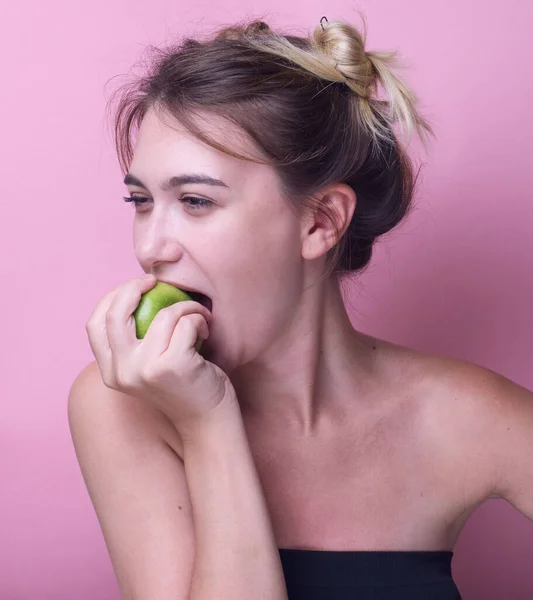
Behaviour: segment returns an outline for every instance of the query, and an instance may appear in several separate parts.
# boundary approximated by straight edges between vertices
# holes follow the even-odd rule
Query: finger
[[[154,286],[156,282],[155,277],[148,278],[140,277],[131,280],[119,288],[106,314],[106,324],[107,334],[111,351],[115,360],[121,360],[127,350],[132,348],[138,345],[136,334],[135,322],[133,314],[140,302],[141,296]]]
[[[184,316],[200,313],[202,320],[206,321],[210,319],[211,315],[210,311],[205,307],[199,303],[194,301],[181,301],[162,309],[158,312],[151,323],[139,348],[139,353],[146,360],[159,356],[166,351],[170,343],[172,336],[177,325]],[[204,332],[208,336],[207,322]]]
[[[118,289],[118,287],[103,296],[96,306],[86,324],[86,330],[91,348],[94,355],[99,366],[103,376],[107,375],[111,366],[111,351],[109,346],[106,328],[106,314]]]
[[[207,321],[203,315],[195,314],[189,314],[180,319],[173,331],[168,347],[164,355],[167,359],[173,362],[189,354],[194,354],[196,351],[195,345],[199,337],[204,340],[208,338],[209,332]]]

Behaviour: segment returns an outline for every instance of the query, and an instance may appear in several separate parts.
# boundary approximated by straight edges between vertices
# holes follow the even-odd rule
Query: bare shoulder
[[[426,434],[425,443],[444,460],[448,460],[460,468],[468,469],[471,485],[488,498],[503,498],[509,501],[523,513],[533,519],[533,479],[526,459],[533,451],[533,392],[493,370],[461,359],[422,352],[378,339],[385,357],[388,373],[412,391]]]
[[[135,422],[138,426],[151,431],[156,435],[160,435],[181,459],[183,457],[182,444],[179,434],[164,413],[134,397],[109,388],[103,382],[97,362],[93,361],[83,367],[71,385],[68,398],[68,417],[72,427],[76,419],[107,419],[112,416],[123,421],[127,420],[130,425]]]
[[[427,400],[426,404],[436,411],[444,410],[449,411],[452,419],[460,417],[467,419],[469,414],[477,418],[484,416],[488,418],[500,417],[499,411],[508,411],[530,401],[533,393],[497,372],[477,364],[453,357],[424,352],[376,338],[371,338],[381,351],[381,361],[388,378],[399,382],[415,390]]]

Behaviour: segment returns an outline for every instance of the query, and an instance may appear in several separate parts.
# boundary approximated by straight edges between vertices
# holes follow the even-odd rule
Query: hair
[[[375,240],[399,224],[411,207],[416,181],[413,165],[394,128],[410,137],[414,131],[426,146],[427,134],[433,134],[431,126],[418,112],[416,96],[392,69],[396,62],[396,52],[366,51],[366,21],[362,31],[342,21],[321,22],[308,37],[279,34],[261,19],[220,28],[206,38],[186,39],[167,48],[148,47],[153,53],[146,73],[121,87],[111,99],[120,96],[113,117],[115,145],[122,171],[126,173],[133,156],[132,138],[148,109],[160,110],[175,119],[199,140],[233,157],[272,166],[278,174],[281,194],[299,211],[306,208],[318,212],[331,223],[337,233],[337,243],[328,252],[324,277],[359,272],[369,264]],[[219,116],[236,125],[247,134],[264,160],[245,155],[209,136],[196,118],[206,113]],[[354,214],[347,228],[340,230],[332,210],[316,197],[318,190],[336,183],[351,186],[357,198]],[[387,99],[377,99],[380,85]]]

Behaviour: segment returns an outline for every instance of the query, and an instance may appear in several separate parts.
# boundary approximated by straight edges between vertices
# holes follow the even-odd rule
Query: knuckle
[[[199,319],[199,315],[196,313],[187,313],[187,314],[183,316],[183,321],[189,325],[193,324]]]
[[[111,309],[109,309],[106,313],[105,318],[106,324],[110,324],[112,325],[117,322],[118,318],[118,316],[115,310]]]
[[[140,375],[142,379],[146,382],[150,382],[154,381],[158,378],[159,374],[159,369],[154,365],[147,363],[142,366],[140,371]]]
[[[118,387],[125,389],[131,388],[131,379],[127,371],[122,367],[117,367],[114,375],[114,379]]]
[[[190,313],[182,316],[177,324],[177,330],[180,331],[184,332],[188,332],[189,330],[193,325],[191,321],[191,317]]]
[[[116,390],[118,386],[118,383],[113,375],[114,374],[107,373],[103,373],[102,376],[102,380],[105,386],[111,389],[112,389]]]
[[[189,326],[195,328],[200,326],[204,323],[205,319],[206,318],[202,315],[198,314],[192,314],[194,315],[190,315],[189,322]]]

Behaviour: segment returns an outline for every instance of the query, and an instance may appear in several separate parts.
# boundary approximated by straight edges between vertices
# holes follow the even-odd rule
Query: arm
[[[215,600],[219,598],[285,600],[284,581],[277,550],[270,537],[255,476],[237,419],[219,438],[219,443],[227,452],[215,454],[214,460],[230,459],[227,472],[207,466],[205,474],[192,468],[195,461],[207,460],[209,454],[218,451],[210,445],[214,440],[208,437],[207,454],[201,452],[205,445],[187,447],[192,463],[186,467],[192,478],[196,506],[192,507],[184,462],[170,446],[177,439],[176,430],[163,414],[134,397],[114,391],[103,384],[97,364],[93,362],[82,370],[71,387],[68,403],[69,424],[78,461],[107,546],[122,596],[126,600]],[[236,549],[253,541],[257,542],[260,556],[269,555],[265,548],[272,548],[272,558],[263,562],[240,556]],[[193,511],[204,546],[196,552],[196,538],[198,534],[193,525]],[[210,503],[205,493],[213,493],[214,512],[204,516],[203,511]],[[238,529],[230,527],[237,509],[241,518]],[[204,428],[197,440],[204,440],[209,432]],[[232,475],[237,487],[225,485]],[[224,540],[224,531],[229,528],[229,540]],[[217,423],[213,422],[212,434],[216,435]],[[232,594],[239,587],[244,595]],[[216,514],[221,515],[219,527],[216,522]],[[279,594],[271,593],[273,588],[281,590]]]
[[[103,535],[123,600],[188,600],[194,559],[194,528],[183,463],[165,440],[170,438],[164,416],[136,398],[114,391],[103,384],[97,364],[93,362],[82,370],[71,386],[68,399],[68,420],[75,451],[83,478]]]
[[[190,600],[248,600],[252,598],[270,600],[287,600],[287,595],[281,563],[266,503],[247,439],[239,405],[235,397],[221,404],[207,421],[180,433],[183,441],[183,455],[195,526],[197,551]]]
[[[533,392],[500,375],[492,373],[490,388],[486,389],[485,402],[487,409],[487,445],[492,448],[491,457],[495,466],[495,493],[505,499],[525,516],[533,522]]]
[[[439,380],[447,382],[448,401],[444,406],[444,412],[440,412],[439,424],[447,423],[445,429],[447,437],[463,458],[468,457],[467,464],[471,465],[469,476],[470,485],[475,481],[480,482],[479,489],[485,490],[487,498],[504,498],[525,516],[533,521],[533,413],[533,392],[491,370],[472,363],[447,359],[444,374]]]

